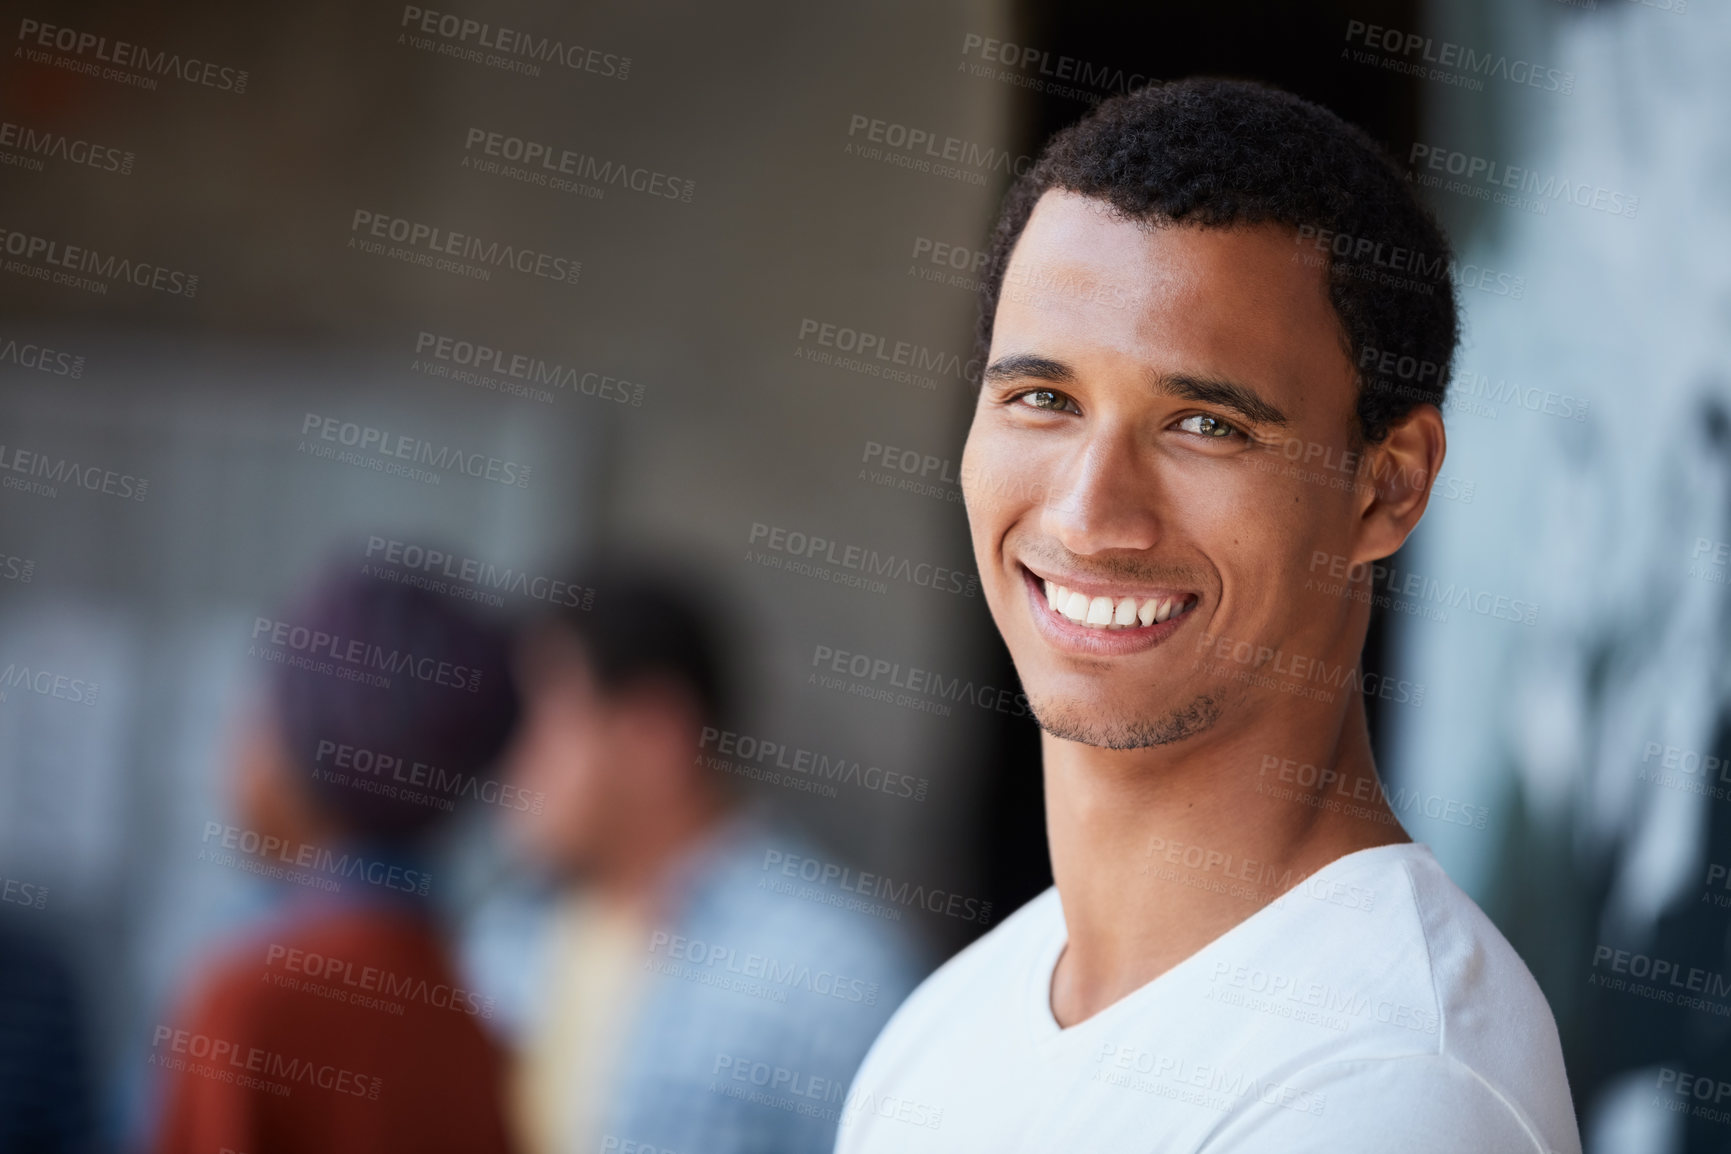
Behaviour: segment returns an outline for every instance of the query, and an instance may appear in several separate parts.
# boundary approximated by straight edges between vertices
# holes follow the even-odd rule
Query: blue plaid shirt
[[[598,1145],[575,1154],[830,1154],[852,1076],[884,1023],[926,972],[911,932],[886,918],[809,900],[814,887],[788,886],[773,863],[824,856],[804,837],[748,812],[736,815],[678,864],[669,880],[674,915],[645,945],[643,983],[605,1101]]]

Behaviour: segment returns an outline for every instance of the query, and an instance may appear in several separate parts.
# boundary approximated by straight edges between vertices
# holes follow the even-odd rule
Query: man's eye
[[[1183,419],[1176,425],[1180,430],[1211,438],[1224,439],[1244,435],[1238,428],[1216,417],[1204,414],[1197,414]]]
[[[1014,399],[1019,403],[1038,409],[1049,411],[1065,411],[1070,399],[1064,394],[1055,390],[1045,389],[1035,389],[1020,394]]]

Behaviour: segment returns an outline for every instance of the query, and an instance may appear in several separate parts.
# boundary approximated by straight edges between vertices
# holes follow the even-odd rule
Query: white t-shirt
[[[1165,973],[1071,1028],[1060,1028],[1050,1009],[1050,977],[1068,936],[1057,889],[1049,888],[939,968],[900,1006],[870,1050],[844,1102],[835,1154],[1211,1152],[1290,1154],[1579,1154],[1581,1147],[1554,1019],[1529,970],[1482,911],[1450,881],[1426,845],[1407,843],[1364,849],[1335,860]]]

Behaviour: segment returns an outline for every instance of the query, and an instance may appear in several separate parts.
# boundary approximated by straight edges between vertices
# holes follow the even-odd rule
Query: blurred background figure
[[[739,799],[730,779],[709,766],[701,751],[727,726],[733,707],[717,618],[705,597],[664,563],[622,560],[597,566],[582,584],[597,591],[593,609],[560,609],[529,624],[517,653],[525,716],[505,762],[509,781],[535,804],[505,809],[515,847],[545,880],[549,891],[537,950],[492,952],[530,962],[528,994],[519,1007],[512,1105],[527,1150],[535,1154],[627,1149],[769,1154],[830,1151],[849,1080],[884,1021],[923,973],[910,943],[895,926],[826,906],[794,901],[766,886],[766,863],[821,856],[802,836]]]
[[[501,1058],[478,1020],[491,1008],[455,981],[440,927],[428,902],[427,840],[458,798],[482,793],[480,775],[506,739],[515,715],[504,634],[440,595],[370,577],[332,574],[274,630],[288,641],[266,694],[239,731],[233,775],[240,826],[206,838],[207,845],[233,848],[241,867],[294,883],[280,913],[221,952],[183,998],[180,1011],[153,1031],[152,1058],[165,1100],[154,1148],[159,1154],[378,1151],[507,1151]]]

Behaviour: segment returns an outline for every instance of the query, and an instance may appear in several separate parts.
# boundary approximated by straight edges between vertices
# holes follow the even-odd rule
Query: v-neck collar
[[[1208,956],[1255,932],[1293,907],[1275,898],[1174,965],[1072,1027],[1061,1027],[1051,1009],[1051,988],[1056,966],[1068,940],[1060,896],[1054,887],[1046,896],[1054,908],[1048,915],[1050,923],[1031,956],[1023,1002],[1030,1036],[1037,1046],[1071,1045],[1073,1040],[1093,1035],[1181,980],[1178,976],[1206,962]],[[1287,892],[1383,855],[1397,858],[1416,853],[1431,854],[1426,843],[1410,841],[1379,845],[1348,853],[1325,864]]]

